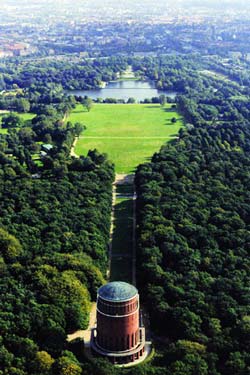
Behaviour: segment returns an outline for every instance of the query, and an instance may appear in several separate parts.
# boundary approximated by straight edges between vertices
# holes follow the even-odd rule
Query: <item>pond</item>
[[[135,98],[136,102],[142,101],[146,98],[158,97],[159,95],[164,94],[172,98],[175,98],[177,92],[159,90],[156,88],[154,82],[142,81],[130,80],[125,81],[119,81],[109,82],[104,88],[89,90],[67,90],[68,94],[80,96],[87,96],[93,99],[102,98],[102,99],[111,98],[118,99],[122,99],[126,101],[131,97]]]

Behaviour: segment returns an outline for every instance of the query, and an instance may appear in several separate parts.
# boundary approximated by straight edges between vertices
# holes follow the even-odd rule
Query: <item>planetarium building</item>
[[[97,299],[97,327],[92,331],[91,342],[91,348],[97,355],[109,358],[113,363],[122,364],[136,361],[144,354],[145,342],[145,329],[143,326],[140,311],[138,290],[134,286],[124,282],[116,281],[118,282],[111,282],[103,286],[98,290]]]

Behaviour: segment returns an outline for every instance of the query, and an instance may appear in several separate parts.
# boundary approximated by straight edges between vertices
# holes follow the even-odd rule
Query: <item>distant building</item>
[[[114,364],[123,364],[133,362],[139,359],[144,355],[145,347],[145,329],[142,324],[140,310],[138,290],[132,285],[125,282],[118,281],[116,282],[111,282],[103,286],[98,290],[97,299],[97,328],[92,330],[91,343],[92,351],[99,356],[106,357]]]
[[[236,51],[229,51],[228,54],[230,58],[238,59],[242,58],[242,52]]]
[[[245,53],[244,55],[244,59],[247,61],[250,61],[250,53]]]
[[[26,56],[31,54],[37,52],[37,47],[32,47],[29,43],[19,42],[17,43],[13,42],[9,42],[7,43],[2,43],[1,45],[0,54],[0,58],[16,56]]]
[[[0,58],[11,57],[15,56],[14,55],[12,51],[10,51],[0,50]]]
[[[89,56],[88,52],[84,51],[83,51],[79,53],[79,57],[82,58],[88,58]]]

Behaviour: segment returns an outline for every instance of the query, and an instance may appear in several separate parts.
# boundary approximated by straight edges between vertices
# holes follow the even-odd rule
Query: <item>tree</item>
[[[4,229],[0,228],[0,251],[4,257],[7,261],[12,261],[16,259],[22,252],[22,247],[20,243],[15,237],[11,235],[6,231]]]
[[[159,102],[162,107],[164,107],[166,103],[166,96],[163,94],[159,96]]]
[[[93,103],[92,99],[87,97],[88,98],[84,98],[83,103],[83,104],[86,108],[88,112],[92,109],[93,105]]]
[[[129,99],[128,97],[127,103],[130,104],[134,104],[136,102],[135,98],[131,97]]]
[[[54,362],[54,360],[51,356],[50,354],[49,354],[45,351],[39,351],[36,353],[36,357],[34,363],[34,369],[40,373],[44,375],[49,373]]]
[[[240,375],[245,373],[246,367],[246,363],[245,363],[243,354],[239,352],[232,352],[234,353],[230,353],[229,359],[226,363],[227,368],[228,370],[228,374],[236,375]]]
[[[176,123],[177,121],[177,120],[174,116],[171,120],[172,123]]]
[[[45,265],[38,270],[35,275],[37,286],[41,291],[41,296],[43,300],[61,307],[63,307],[66,316],[68,329],[73,331],[74,329],[87,327],[89,317],[88,315],[90,308],[90,297],[87,289],[77,278],[74,272],[69,271],[65,271],[61,273],[58,273],[57,269],[48,265]]]
[[[11,113],[8,115],[3,117],[2,120],[2,127],[5,128],[12,128],[21,127],[23,124],[24,123],[20,116],[17,115],[13,113]]]
[[[77,122],[74,127],[75,128],[75,132],[76,136],[81,136],[79,135],[83,132],[82,131],[86,129],[86,126],[84,124]]]
[[[25,113],[30,111],[30,104],[29,100],[28,100],[24,98],[21,98],[16,100],[16,110],[19,112],[25,112]]]
[[[89,364],[87,362],[85,366],[84,364],[83,371],[84,369],[83,374],[86,375],[90,374],[101,375],[117,375],[122,373],[112,364],[106,359],[101,359],[93,358]]]
[[[54,370],[55,374],[60,375],[81,375],[82,371],[80,365],[78,361],[72,353],[68,351],[64,351],[62,356],[57,359],[54,365]]]

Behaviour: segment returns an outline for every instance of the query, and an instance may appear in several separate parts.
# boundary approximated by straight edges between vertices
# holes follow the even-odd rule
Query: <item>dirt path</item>
[[[75,147],[78,140],[78,137],[76,137],[72,145],[70,152],[70,156],[72,156],[76,158],[80,158],[79,157],[75,152]]]
[[[120,185],[133,184],[134,178],[134,174],[116,174],[114,185]]]

